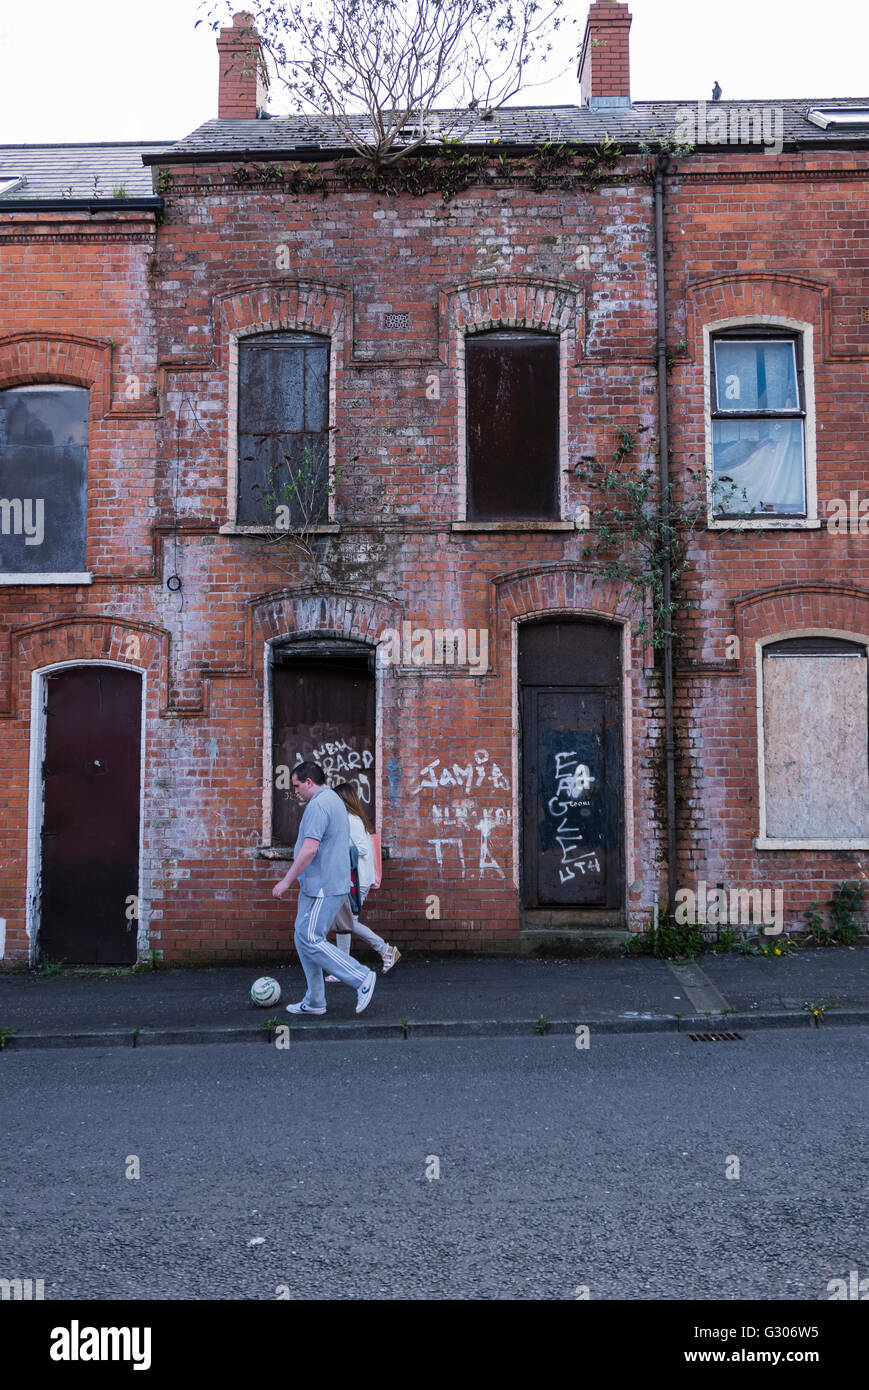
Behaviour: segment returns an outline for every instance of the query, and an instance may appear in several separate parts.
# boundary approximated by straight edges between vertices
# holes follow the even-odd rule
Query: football
[[[281,992],[278,982],[270,977],[260,977],[253,985],[250,992],[252,1002],[259,1007],[267,1007],[275,1004],[280,1000]]]

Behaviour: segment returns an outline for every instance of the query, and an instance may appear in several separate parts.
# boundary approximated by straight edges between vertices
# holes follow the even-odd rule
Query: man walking
[[[357,991],[356,1013],[361,1013],[371,1002],[377,975],[324,939],[351,887],[349,848],[350,839],[348,814],[343,802],[325,783],[325,775],[320,765],[304,760],[293,769],[291,779],[294,792],[305,805],[294,850],[293,863],[284,878],[273,887],[273,896],[279,898],[298,879],[300,889],[294,937],[294,942],[306,976],[307,990],[301,1002],[287,1006],[287,1011],[294,1014],[326,1014],[323,968]]]

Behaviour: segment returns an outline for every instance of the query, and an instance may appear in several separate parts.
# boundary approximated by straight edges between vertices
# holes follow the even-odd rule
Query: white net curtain
[[[757,419],[717,419],[713,421],[714,472],[717,485],[717,510],[728,514],[765,513],[805,514],[805,484],[803,426],[802,418],[772,418],[758,414]],[[797,411],[800,407],[794,342],[790,341],[719,342],[715,343],[716,388],[716,406],[719,411]]]

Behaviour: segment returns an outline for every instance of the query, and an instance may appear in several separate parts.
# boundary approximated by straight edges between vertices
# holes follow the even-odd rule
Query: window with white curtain
[[[738,334],[721,334],[712,339],[711,403],[713,470],[713,513],[716,519],[746,517],[762,520],[766,516],[803,518],[807,516],[805,405],[800,336],[748,330]]]

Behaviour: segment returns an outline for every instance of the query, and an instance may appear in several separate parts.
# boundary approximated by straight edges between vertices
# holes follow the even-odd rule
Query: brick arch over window
[[[383,631],[390,628],[401,628],[401,608],[395,601],[347,592],[326,595],[309,589],[277,593],[250,601],[256,624],[265,641],[270,642],[303,634],[331,636],[369,642],[375,646]]]
[[[510,623],[538,618],[554,612],[602,618],[630,625],[633,642],[632,660],[638,665],[651,665],[651,651],[644,650],[643,641],[636,632],[637,625],[644,616],[651,629],[651,608],[643,609],[629,585],[612,581],[602,582],[594,573],[564,564],[538,570],[524,569],[497,576],[491,582],[493,591],[492,608],[494,618],[495,638],[489,648],[501,652],[510,652]]]
[[[0,389],[43,383],[53,383],[88,388],[91,393],[91,413],[101,417],[109,411],[111,399],[111,345],[101,340],[73,335],[19,334],[0,337]]]
[[[300,281],[272,283],[240,287],[216,301],[215,321],[218,339],[215,355],[218,365],[225,362],[228,379],[227,439],[227,530],[233,532],[239,524],[239,494],[241,465],[239,459],[239,345],[247,338],[266,333],[296,332],[322,335],[329,343],[328,425],[329,477],[333,480],[335,467],[336,379],[340,368],[349,360],[350,346],[347,330],[352,315],[348,293],[326,284]],[[335,503],[333,490],[328,492],[329,518]]]
[[[285,331],[316,333],[330,337],[335,345],[343,345],[343,359],[347,360],[350,345],[346,340],[346,326],[350,319],[350,297],[347,291],[318,282],[290,282],[282,281],[239,287],[216,300],[215,309],[219,360],[228,361],[234,343],[240,338],[259,333]]]
[[[830,288],[819,281],[801,276],[759,273],[750,275],[711,277],[689,286],[686,293],[688,308],[687,341],[691,360],[703,358],[703,325],[731,320],[779,325],[788,322],[800,326],[811,325],[818,335],[818,350],[826,356],[830,339]]]
[[[869,590],[847,585],[818,584],[814,585],[785,585],[761,592],[748,594],[734,602],[735,631],[740,640],[740,672],[754,671],[753,651],[757,641],[774,637],[783,640],[793,633],[815,632],[851,636],[856,641],[869,640]]]
[[[446,365],[455,365],[455,344],[468,334],[496,329],[520,329],[544,331],[562,335],[566,341],[567,361],[575,362],[580,348],[580,338],[576,330],[577,321],[582,321],[584,291],[581,287],[527,277],[507,280],[479,280],[439,293],[439,355]]]
[[[37,624],[17,629],[9,634],[8,667],[10,678],[5,700],[0,684],[0,712],[14,718],[29,707],[29,687],[32,671],[62,663],[80,661],[124,664],[149,674],[151,691],[157,692],[160,716],[169,713],[169,635],[165,630],[141,622],[93,618],[73,618]]]

